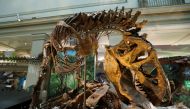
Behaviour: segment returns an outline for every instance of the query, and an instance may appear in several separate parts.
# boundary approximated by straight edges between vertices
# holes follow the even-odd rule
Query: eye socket
[[[118,48],[117,53],[123,55],[125,51],[126,50],[120,49],[119,50]]]

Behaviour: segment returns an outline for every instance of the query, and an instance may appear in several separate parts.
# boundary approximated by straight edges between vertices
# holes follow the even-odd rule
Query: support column
[[[40,64],[29,64],[28,66],[28,70],[26,79],[26,83],[24,87],[25,89],[33,85],[36,85],[39,75],[40,69]],[[38,57],[39,54],[42,53],[43,48],[44,40],[35,40],[37,41],[32,41],[31,56],[32,57]]]

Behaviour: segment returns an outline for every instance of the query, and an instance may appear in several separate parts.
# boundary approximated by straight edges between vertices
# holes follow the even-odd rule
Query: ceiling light
[[[17,21],[21,22],[19,21],[21,21],[20,16],[17,12]]]

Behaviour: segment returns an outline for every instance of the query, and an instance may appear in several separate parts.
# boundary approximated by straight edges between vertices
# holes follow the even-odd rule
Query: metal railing
[[[155,7],[164,6],[179,5],[185,4],[185,1],[183,0],[139,0],[139,6],[142,7]]]

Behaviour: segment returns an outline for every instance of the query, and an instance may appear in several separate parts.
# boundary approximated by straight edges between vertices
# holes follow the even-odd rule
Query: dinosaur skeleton
[[[132,16],[132,9],[128,12],[124,12],[124,8],[123,6],[121,10],[115,9],[116,10],[103,11],[95,13],[79,13],[67,18],[63,21],[59,21],[52,33],[50,39],[44,46],[42,69],[42,73],[40,79],[41,82],[43,78],[44,83],[46,83],[50,80],[45,77],[51,74],[50,70],[52,66],[57,73],[64,74],[71,72],[78,69],[83,63],[83,57],[92,54],[97,54],[98,45],[99,33],[103,31],[115,31],[120,32],[123,36],[123,40],[118,44],[114,46],[107,46],[105,56],[104,69],[107,76],[114,86],[120,99],[124,102],[129,104],[130,103],[146,109],[150,108],[149,101],[156,105],[160,105],[166,96],[170,101],[170,86],[167,78],[157,58],[156,52],[154,48],[151,43],[146,40],[146,33],[141,36],[138,33],[147,21],[145,20],[141,22],[136,22],[138,17],[142,12],[138,11]],[[38,98],[39,94],[36,94],[41,90],[46,90],[47,84],[43,84],[39,81],[35,88],[34,95],[35,96],[33,102]],[[67,50],[72,50],[76,51],[75,57],[77,57],[74,62],[70,62],[66,54]],[[145,70],[143,66],[146,64],[153,65],[157,72],[153,75]],[[65,54],[63,58],[58,57],[58,52],[62,52]],[[146,54],[149,54],[144,58],[140,57]],[[73,43],[69,42],[73,39]]]

